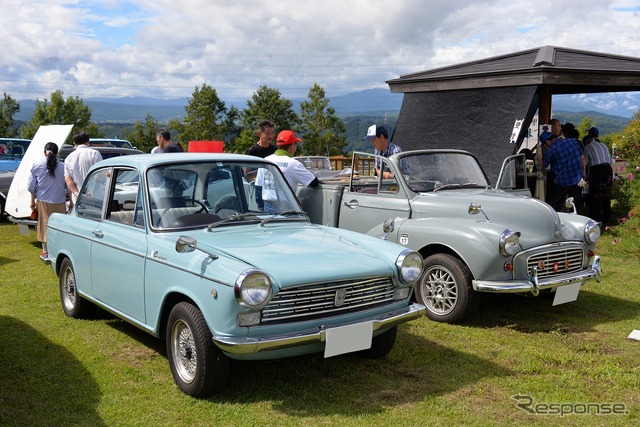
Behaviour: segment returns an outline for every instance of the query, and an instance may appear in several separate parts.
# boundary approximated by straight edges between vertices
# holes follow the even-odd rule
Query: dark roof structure
[[[526,138],[533,138],[533,145],[538,140],[527,132],[537,113],[540,125],[547,123],[551,117],[552,95],[640,91],[640,58],[550,46],[527,50],[406,75],[387,81],[391,91],[404,94],[402,106],[392,140],[405,150],[424,148],[456,148],[468,150],[478,157],[491,181],[496,181],[503,158],[517,152]]]
[[[536,85],[553,85],[553,94],[589,93],[635,91],[640,90],[640,58],[622,56],[550,46],[538,48],[411,74],[387,81],[392,92],[417,92]]]

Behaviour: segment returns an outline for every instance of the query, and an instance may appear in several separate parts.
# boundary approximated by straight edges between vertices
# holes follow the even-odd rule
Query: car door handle
[[[348,202],[344,202],[344,206],[351,208],[355,208],[359,207],[359,202],[356,200],[352,200]]]
[[[104,237],[104,233],[100,230],[96,230],[92,232],[93,235],[98,238],[102,238]]]

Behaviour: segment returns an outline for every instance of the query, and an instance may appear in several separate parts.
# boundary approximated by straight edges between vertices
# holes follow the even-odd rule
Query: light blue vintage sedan
[[[323,351],[325,358],[349,352],[361,352],[366,357],[383,357],[394,347],[398,324],[423,316],[425,306],[409,303],[413,286],[422,273],[422,257],[416,252],[383,240],[358,233],[311,224],[277,166],[260,158],[239,155],[221,154],[174,153],[120,157],[103,161],[92,167],[70,215],[54,214],[48,222],[48,244],[52,267],[58,276],[63,311],[72,318],[86,318],[97,305],[155,336],[166,339],[167,354],[174,379],[182,391],[198,398],[222,390],[229,374],[229,358],[250,360],[273,359]],[[253,179],[260,168],[273,187],[271,206],[277,206],[278,214],[267,214],[258,207]]]

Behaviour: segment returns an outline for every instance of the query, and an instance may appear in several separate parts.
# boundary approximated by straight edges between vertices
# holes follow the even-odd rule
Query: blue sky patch
[[[640,5],[635,5],[637,6],[631,6],[615,7],[611,10],[618,12],[640,12]]]
[[[82,35],[99,41],[108,48],[117,48],[127,44],[132,45],[136,44],[136,35],[139,28],[150,22],[152,15],[133,4],[126,2],[115,3],[114,7],[108,7],[102,2],[90,2],[81,4],[75,7],[83,10],[83,19],[80,23],[86,30]],[[114,3],[107,3],[113,5]]]

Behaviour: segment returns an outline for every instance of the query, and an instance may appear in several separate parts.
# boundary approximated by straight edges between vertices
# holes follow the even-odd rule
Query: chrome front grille
[[[539,279],[561,275],[582,270],[583,268],[584,257],[582,248],[578,247],[561,247],[557,249],[535,254],[527,258],[527,272],[530,273],[534,267],[538,268],[537,274]]]
[[[385,304],[393,300],[394,288],[391,277],[377,277],[351,281],[345,281],[315,284],[286,289],[279,292],[262,311],[262,323],[303,321],[319,317],[325,317],[337,314],[352,312]]]

